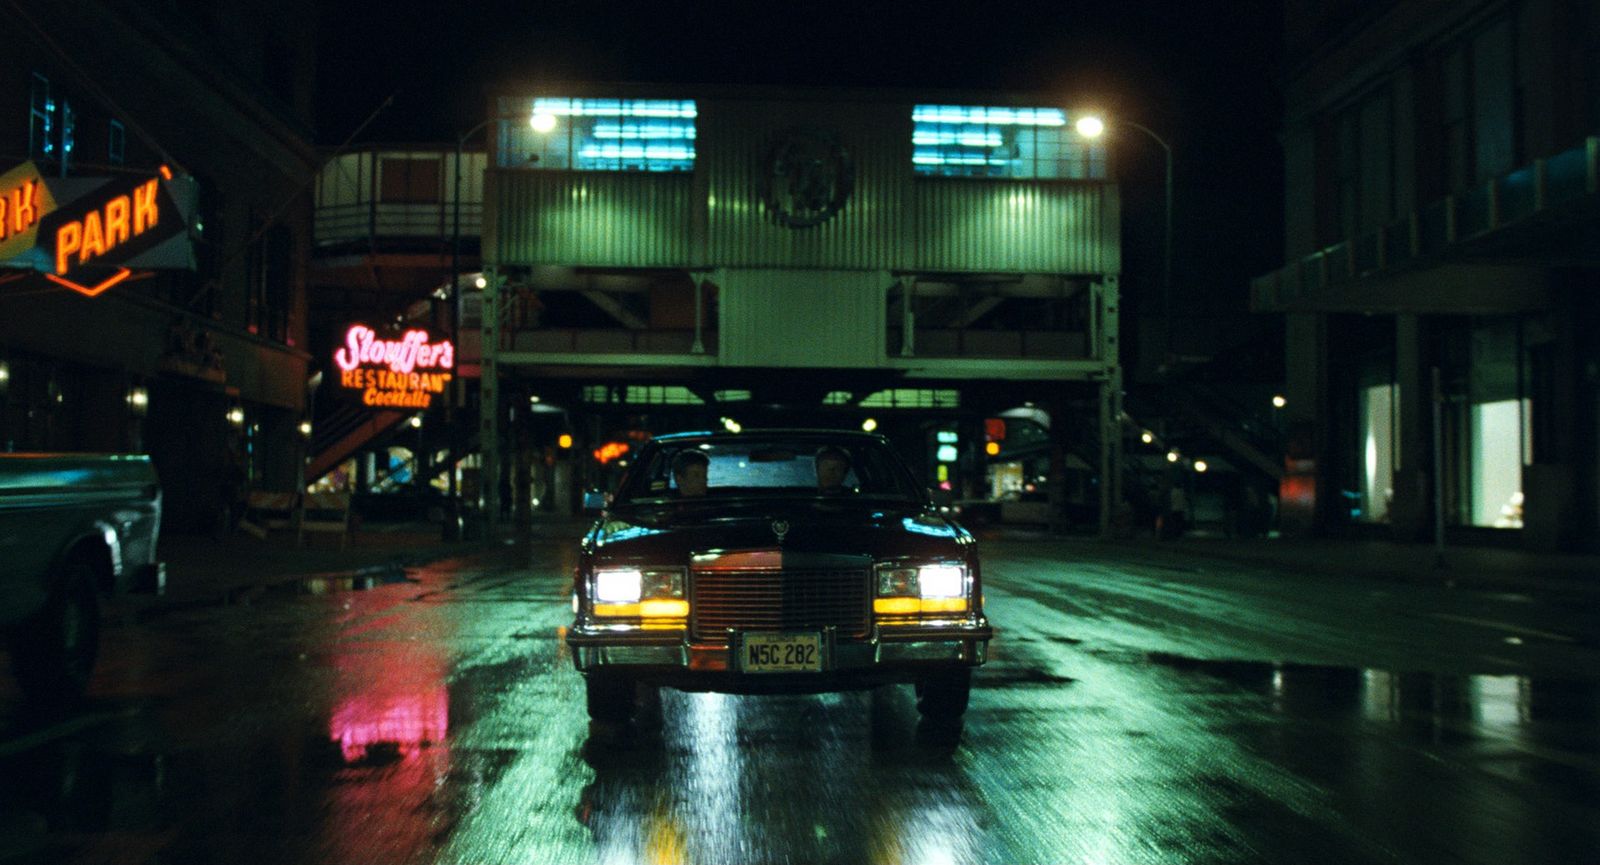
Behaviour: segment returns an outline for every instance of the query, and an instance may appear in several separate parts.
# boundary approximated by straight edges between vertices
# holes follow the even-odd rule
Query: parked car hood
[[[604,514],[584,540],[585,551],[611,562],[658,563],[686,563],[691,555],[718,551],[782,549],[789,552],[869,555],[879,559],[903,557],[966,557],[972,538],[964,529],[925,507],[905,503],[823,499],[723,501],[711,500],[618,508]]]

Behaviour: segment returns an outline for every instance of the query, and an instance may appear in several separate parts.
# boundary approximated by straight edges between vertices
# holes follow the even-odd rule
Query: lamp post
[[[506,119],[514,119],[514,116],[495,116],[483,120],[456,137],[454,155],[454,168],[451,265],[450,270],[450,304],[449,329],[458,351],[461,345],[460,264],[462,161],[465,142],[492,123]],[[530,127],[536,132],[547,133],[556,127],[556,118],[552,114],[534,111],[529,118]],[[454,462],[448,467],[447,480],[448,492],[452,502],[459,493]],[[448,408],[453,418],[455,407],[453,401]],[[453,422],[448,428],[454,430]],[[480,239],[480,261],[482,247]],[[482,224],[480,214],[480,234]]]
[[[1172,360],[1171,281],[1173,202],[1173,155],[1171,147],[1162,137],[1147,127],[1133,121],[1121,120],[1117,124],[1132,128],[1148,136],[1160,146],[1164,154],[1165,171],[1164,196],[1163,266],[1162,285],[1162,362],[1164,371]],[[1075,128],[1082,137],[1094,139],[1106,132],[1106,124],[1099,116],[1085,115],[1076,121]]]

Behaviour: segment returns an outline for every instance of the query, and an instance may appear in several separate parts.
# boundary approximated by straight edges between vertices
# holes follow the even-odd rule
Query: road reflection
[[[1600,837],[1588,809],[1600,802],[1600,777],[1590,770],[1600,752],[1593,734],[1598,720],[1594,684],[1492,674],[1455,675],[1283,664],[1200,661],[1159,656],[1152,659],[1171,668],[1222,678],[1266,697],[1274,719],[1242,719],[1231,727],[1240,742],[1328,791],[1335,808],[1388,842],[1388,848],[1420,861],[1570,861],[1575,850],[1600,851]]]
[[[595,726],[581,751],[594,777],[583,789],[572,813],[589,832],[598,862],[636,863],[804,860],[874,863],[976,861],[980,850],[982,801],[956,752],[944,743],[930,744],[916,737],[916,714],[906,696],[855,694],[788,697],[745,697],[714,694],[688,694],[663,690],[657,712],[647,711],[639,726],[620,729]]]

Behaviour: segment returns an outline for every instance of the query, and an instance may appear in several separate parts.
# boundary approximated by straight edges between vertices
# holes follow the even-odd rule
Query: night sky
[[[353,0],[326,6],[320,26],[318,144],[338,146],[393,92],[395,97],[355,142],[447,142],[486,116],[486,97],[497,83],[548,78],[597,81],[994,90],[1057,94],[1062,106],[1093,105],[1144,124],[1168,140],[1175,152],[1174,314],[1245,310],[1248,279],[1282,263],[1281,70],[1281,4],[1262,0],[1198,0],[1191,2],[782,3],[478,2],[418,4]],[[1124,286],[1135,305],[1138,284],[1159,279],[1162,157],[1159,147],[1143,136],[1128,134],[1116,152],[1126,217]]]

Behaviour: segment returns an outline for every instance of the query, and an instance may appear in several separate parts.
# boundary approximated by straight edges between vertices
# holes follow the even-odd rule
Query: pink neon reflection
[[[403,759],[409,760],[423,747],[444,741],[448,731],[448,691],[441,685],[421,693],[370,693],[354,695],[342,701],[334,711],[331,722],[331,737],[339,741],[345,762],[358,762],[366,757],[368,747],[375,744],[394,744]]]

